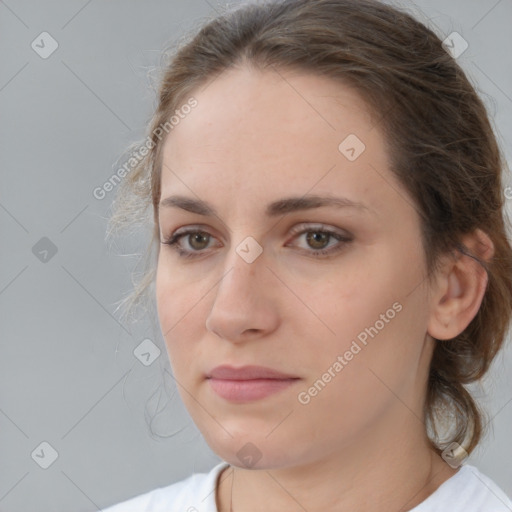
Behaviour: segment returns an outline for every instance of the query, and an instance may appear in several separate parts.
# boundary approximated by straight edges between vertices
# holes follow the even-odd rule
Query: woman
[[[210,471],[112,506],[107,512],[148,511],[254,512],[259,511],[511,511],[512,502],[493,481],[465,462],[483,435],[485,425],[477,405],[464,386],[483,377],[507,336],[512,308],[512,251],[506,232],[502,178],[503,160],[482,102],[456,62],[434,33],[405,13],[374,0],[289,0],[244,6],[211,21],[180,47],[165,70],[145,156],[123,181],[111,226],[152,204],[157,272],[141,282],[138,298],[154,283],[160,326],[182,401],[211,448],[224,460]]]

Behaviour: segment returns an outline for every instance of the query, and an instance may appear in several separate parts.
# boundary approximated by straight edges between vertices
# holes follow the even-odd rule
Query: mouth
[[[239,403],[262,399],[285,389],[297,382],[300,378],[270,368],[258,366],[246,366],[239,368],[223,365],[215,368],[206,375],[206,379],[210,384],[211,388],[221,397],[229,401]]]

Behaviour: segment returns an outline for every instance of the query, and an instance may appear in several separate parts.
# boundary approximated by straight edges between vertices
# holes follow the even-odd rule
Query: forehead
[[[168,135],[163,149],[161,187],[161,198],[174,194],[194,195],[211,202],[237,202],[241,205],[261,201],[261,210],[269,201],[286,196],[298,196],[309,192],[338,194],[357,200],[366,199],[376,210],[397,193],[395,188],[384,185],[394,178],[389,175],[385,141],[363,99],[352,89],[328,78],[305,73],[269,69],[265,71],[244,67],[229,70],[192,93],[198,104]]]

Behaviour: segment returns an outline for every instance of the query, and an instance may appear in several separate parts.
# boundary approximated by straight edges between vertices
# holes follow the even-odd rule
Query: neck
[[[330,510],[344,511],[363,510],[370,512],[379,512],[384,509],[404,512],[410,510],[426,499],[446,480],[456,473],[429,446],[422,422],[408,411],[403,417],[398,429],[396,421],[389,425],[381,424],[372,433],[362,432],[348,444],[313,461],[277,469],[249,469],[233,466],[225,469],[217,490],[217,507],[219,512],[275,512],[285,510],[307,510],[311,512]],[[409,433],[408,437],[403,436],[405,432]]]

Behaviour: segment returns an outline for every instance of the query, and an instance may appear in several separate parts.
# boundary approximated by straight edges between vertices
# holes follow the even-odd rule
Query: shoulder
[[[482,473],[475,467],[471,465],[463,465],[458,472],[442,484],[435,492],[419,505],[409,512],[437,512],[445,510],[452,512],[512,512],[512,502],[509,498],[498,486],[494,481]]]
[[[107,508],[102,512],[217,512],[215,500],[215,491],[218,477],[223,469],[230,465],[226,462],[221,462],[207,473],[196,473],[185,479],[165,487],[158,488]]]

